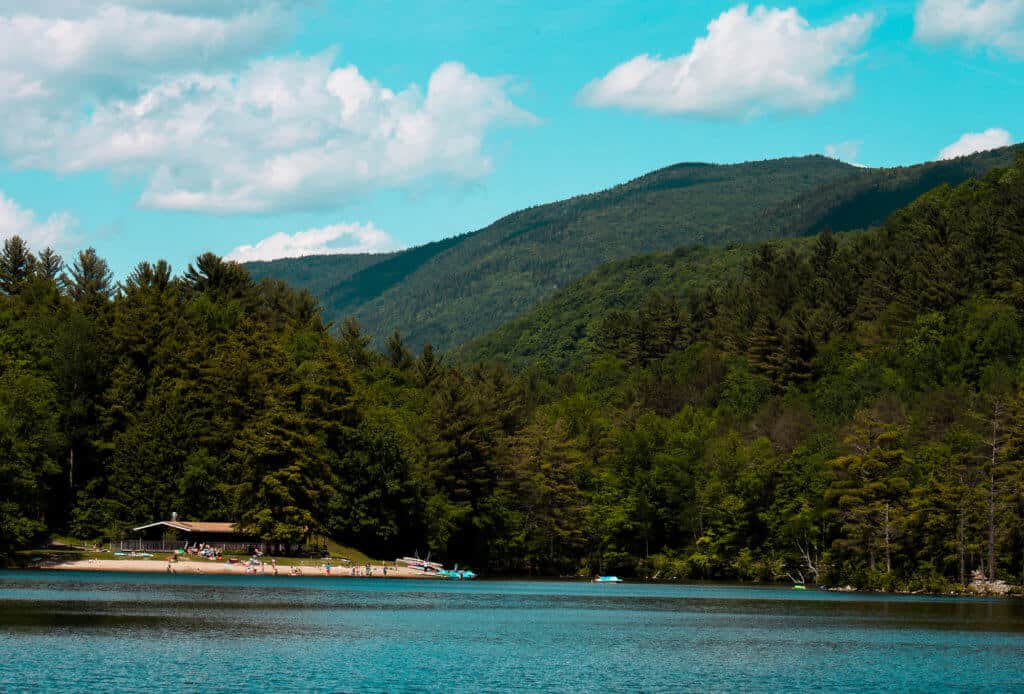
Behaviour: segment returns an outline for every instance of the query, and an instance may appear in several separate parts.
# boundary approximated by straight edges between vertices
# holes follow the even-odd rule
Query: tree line
[[[5,552],[59,532],[83,538],[115,537],[129,526],[177,511],[185,518],[236,521],[268,540],[298,544],[317,532],[383,557],[418,550],[494,572],[550,574],[610,572],[659,577],[838,582],[878,588],[945,588],[968,580],[972,571],[1020,582],[1024,576],[1024,325],[1024,162],[954,188],[940,187],[896,214],[877,230],[750,247],[737,271],[706,281],[652,287],[633,301],[574,304],[574,311],[591,311],[584,358],[560,369],[510,368],[479,353],[471,364],[454,364],[428,346],[413,353],[397,332],[376,352],[355,320],[325,326],[313,296],[270,279],[255,282],[244,268],[206,253],[177,276],[165,262],[141,264],[120,284],[92,249],[81,252],[68,267],[50,250],[33,255],[20,239],[7,239],[0,260],[0,544]],[[642,257],[614,271],[643,272]],[[700,252],[726,255],[735,263],[736,247]]]

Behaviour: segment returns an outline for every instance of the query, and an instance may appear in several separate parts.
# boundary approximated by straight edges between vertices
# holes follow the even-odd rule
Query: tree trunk
[[[994,409],[992,419],[992,434],[990,442],[990,463],[989,472],[988,507],[988,579],[993,582],[996,578],[995,571],[996,512],[997,469],[1000,439],[1000,427],[1002,411],[1001,403],[997,402]]]
[[[69,488],[73,493],[74,485],[74,450],[72,445],[69,448]]]
[[[965,544],[965,525],[963,509],[962,507],[959,512],[958,525],[958,546],[959,568],[960,585],[966,585]]]
[[[995,511],[996,507],[995,490],[995,477],[994,472],[990,474],[990,481],[988,505],[988,577],[990,581],[995,581]],[[993,460],[995,457],[995,449],[993,449]]]
[[[890,516],[890,504],[887,502],[885,506],[884,525],[885,556],[886,566],[886,572],[890,574],[892,570],[891,563],[891,539]]]

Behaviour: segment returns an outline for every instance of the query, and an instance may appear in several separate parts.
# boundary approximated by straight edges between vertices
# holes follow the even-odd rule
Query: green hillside
[[[609,312],[627,306],[639,306],[644,296],[685,294],[740,275],[758,247],[756,243],[736,244],[720,249],[686,247],[605,264],[577,280],[522,315],[455,349],[453,357],[471,362],[501,359],[517,370],[530,365],[554,372],[577,366],[596,351],[595,337]],[[855,174],[840,187],[805,196],[772,213],[769,221],[774,228],[789,223],[797,237],[827,229],[845,230],[878,226],[892,210],[903,207],[921,194],[944,184],[950,169],[941,163],[886,171],[861,170],[859,180]],[[986,166],[993,160],[984,155],[956,162],[973,167]],[[806,212],[802,221],[798,216],[801,208]],[[788,246],[799,247],[796,238]],[[788,222],[778,222],[778,213]]]
[[[302,545],[312,531],[379,557],[419,549],[494,574],[620,573],[639,576],[815,582],[892,590],[962,591],[974,570],[1020,585],[1024,577],[1024,159],[1017,164],[956,187],[940,186],[869,231],[656,254],[606,266],[536,309],[509,336],[512,355],[526,364],[545,358],[554,368],[513,371],[492,362],[464,366],[389,340],[387,354],[372,350],[351,322],[335,337],[320,322],[314,297],[272,280],[254,281],[243,269],[207,253],[176,278],[166,263],[142,263],[119,287],[93,249],[82,251],[67,269],[51,250],[34,256],[16,236],[0,250],[0,563],[55,534],[85,538],[116,537],[145,518],[230,518],[268,542]]]
[[[325,306],[325,318],[337,322],[354,315],[380,347],[395,329],[414,347],[428,342],[442,349],[452,348],[502,325],[602,263],[681,246],[711,245],[732,241],[752,241],[813,233],[827,225],[838,231],[875,226],[890,213],[940,183],[955,183],[1013,161],[1012,147],[956,160],[895,169],[862,169],[819,156],[724,165],[679,164],[649,174],[612,189],[516,212],[479,231],[384,256],[335,256],[292,259],[249,265],[255,278],[273,277],[314,292]]]
[[[684,247],[672,252],[659,252],[604,264],[518,317],[454,350],[452,356],[459,362],[501,361],[516,370],[531,366],[553,373],[578,366],[594,350],[593,337],[609,311],[637,305],[651,292],[679,295],[707,287],[714,283],[736,277],[741,274],[755,246],[751,244],[730,244],[725,247]]]

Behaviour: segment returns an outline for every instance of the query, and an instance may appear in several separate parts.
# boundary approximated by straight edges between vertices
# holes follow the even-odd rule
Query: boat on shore
[[[423,572],[425,574],[456,580],[471,580],[477,577],[476,573],[467,569],[459,570],[457,563],[454,569],[445,569],[441,563],[429,561],[429,554],[426,560],[421,559],[417,556],[411,557],[406,556],[397,559],[395,563],[404,563],[411,569]]]
[[[430,562],[429,557],[425,560],[421,559],[417,556],[411,557],[406,556],[397,559],[395,563],[403,563],[412,569],[422,571],[425,573],[438,573],[443,570],[443,565],[437,562]]]
[[[472,571],[467,569],[459,570],[458,565],[456,565],[454,569],[450,570],[442,569],[439,571],[439,575],[446,578],[454,580],[471,580],[476,578],[478,576]]]
[[[606,576],[601,576],[599,575],[594,577],[592,580],[593,583],[623,583],[623,581],[620,577],[612,575]]]

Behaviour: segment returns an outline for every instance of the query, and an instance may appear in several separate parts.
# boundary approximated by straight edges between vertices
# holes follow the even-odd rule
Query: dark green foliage
[[[99,257],[93,247],[79,253],[78,257],[63,280],[67,288],[68,294],[74,302],[82,306],[83,311],[94,314],[102,310],[106,303],[112,296],[114,289],[113,276],[105,260]]]
[[[57,461],[63,446],[57,413],[56,388],[48,378],[17,369],[0,372],[0,554],[13,547],[25,544],[42,536],[47,529],[47,509],[50,502],[49,496],[57,485],[60,468]]]
[[[42,278],[57,282],[64,268],[64,263],[62,257],[51,248],[47,247],[40,251],[36,262],[35,271]]]
[[[19,293],[34,272],[36,260],[24,240],[17,235],[4,240],[2,252],[0,252],[0,292],[10,295]]]
[[[1013,163],[1014,147],[955,160],[894,169],[860,169],[820,156],[729,165],[677,164],[608,190],[516,212],[481,230],[394,253],[375,256],[324,256],[248,264],[256,278],[275,277],[311,291],[323,302],[326,316],[335,323],[350,315],[358,318],[382,349],[387,336],[398,330],[414,350],[428,342],[445,351],[454,348],[510,321],[602,263],[681,246],[717,245],[813,234],[829,226],[837,232],[879,225],[890,213],[940,184],[958,184],[972,176]],[[574,324],[586,319],[577,315]]]
[[[830,230],[805,241],[651,256],[605,266],[463,352],[475,359],[500,358],[518,365],[543,364],[551,386],[538,388],[590,464],[586,466],[590,564],[675,575],[841,581],[877,588],[967,581],[976,568],[988,576],[1020,580],[1024,555],[1020,527],[1024,453],[1019,392],[1024,371],[1024,321],[1019,276],[1024,245],[1024,162],[955,188],[941,187],[898,213],[877,231],[836,237]],[[524,370],[524,383],[536,379],[534,370]]]
[[[384,351],[374,351],[356,319],[345,320],[333,336],[310,294],[265,278],[255,283],[243,267],[206,254],[178,278],[165,263],[143,263],[115,290],[101,259],[83,252],[62,290],[51,271],[20,272],[0,298],[0,552],[36,541],[52,531],[115,536],[128,526],[179,511],[185,518],[236,521],[278,547],[294,548],[321,533],[386,557],[418,550],[490,571],[555,574],[615,571],[642,576],[841,582],[882,589],[962,584],[974,571],[1019,582],[1024,576],[1024,161],[954,188],[943,185],[892,216],[877,230],[653,254],[604,265],[453,358],[391,332]],[[603,210],[608,196],[661,195],[722,184],[720,169],[687,166],[601,196],[577,200],[573,216]]]

